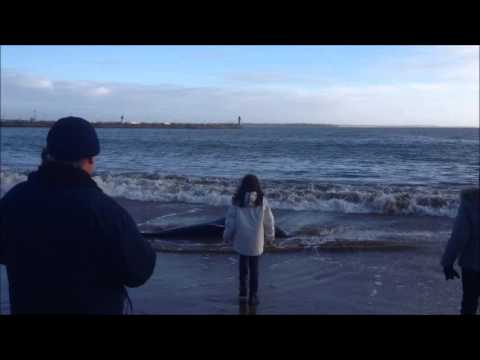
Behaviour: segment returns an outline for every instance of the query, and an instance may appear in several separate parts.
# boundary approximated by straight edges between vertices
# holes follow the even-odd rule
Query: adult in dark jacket
[[[152,274],[157,256],[148,242],[142,238],[135,223],[129,214],[111,198],[102,192],[91,177],[95,162],[94,158],[100,151],[98,139],[94,128],[84,119],[70,117],[57,120],[48,133],[46,151],[42,154],[43,162],[39,169],[29,175],[28,180],[15,186],[0,201],[0,263],[6,265],[9,283],[11,310],[13,314],[29,313],[108,314],[122,314],[128,297],[126,287],[138,287],[145,283]]]
[[[463,292],[461,314],[476,314],[480,292],[480,193],[478,188],[463,191],[461,194],[461,201],[451,236],[445,249],[441,262],[447,280],[461,277],[454,268],[454,264],[457,259],[462,271],[462,280]]]

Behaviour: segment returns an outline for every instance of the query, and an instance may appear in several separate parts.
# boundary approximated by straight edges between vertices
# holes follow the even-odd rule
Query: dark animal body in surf
[[[225,218],[221,218],[214,221],[190,226],[154,231],[142,232],[142,235],[146,238],[169,239],[178,239],[195,241],[202,240],[202,242],[211,243],[222,242],[225,223]],[[275,238],[286,238],[289,236],[282,229],[275,225]]]

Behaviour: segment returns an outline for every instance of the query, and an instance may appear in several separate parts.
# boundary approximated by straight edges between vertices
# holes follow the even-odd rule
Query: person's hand
[[[456,278],[460,278],[459,274],[458,273],[453,267],[454,266],[450,266],[448,267],[444,267],[444,272],[446,280],[454,279],[456,276]]]

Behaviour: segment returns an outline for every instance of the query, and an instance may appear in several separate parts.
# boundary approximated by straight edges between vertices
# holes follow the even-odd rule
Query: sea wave
[[[454,217],[458,206],[459,189],[453,189],[448,187],[438,188],[406,185],[350,184],[333,184],[298,181],[264,181],[266,195],[273,208],[289,210],[315,210],[328,212],[397,215],[417,215]],[[153,173],[117,173],[103,172],[92,177],[102,190],[110,196],[142,201],[174,202],[223,206],[229,205],[233,194],[238,184],[238,180],[216,177],[195,177],[157,174]],[[27,172],[5,170],[0,172],[1,193],[4,194],[18,183],[26,180]]]

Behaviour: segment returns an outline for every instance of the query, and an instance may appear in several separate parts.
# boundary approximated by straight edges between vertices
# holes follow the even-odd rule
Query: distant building
[[[238,120],[238,124],[240,127],[241,123],[241,118],[239,115]]]
[[[36,110],[33,110],[33,115],[30,119],[31,123],[32,122],[36,120]]]

